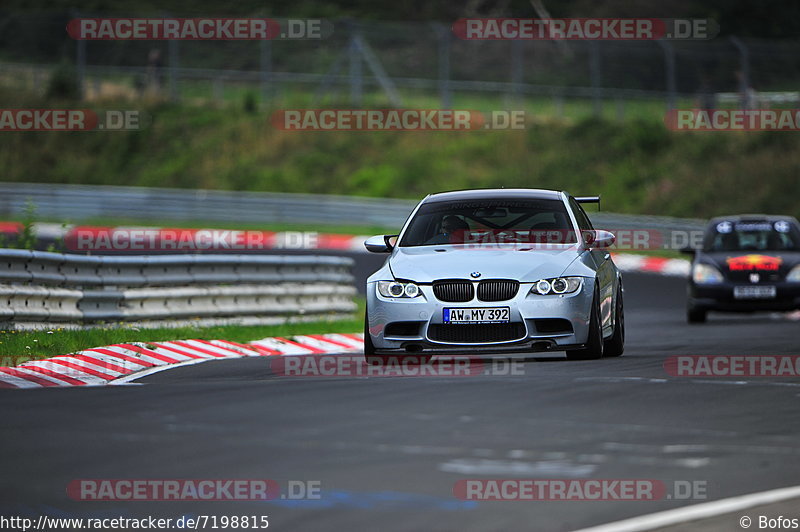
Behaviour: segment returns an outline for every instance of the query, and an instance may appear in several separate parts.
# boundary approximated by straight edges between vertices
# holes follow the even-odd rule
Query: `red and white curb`
[[[123,227],[67,226],[49,223],[34,224],[37,235],[63,239],[68,245],[73,244],[73,251],[81,251],[79,243],[84,241],[97,243],[102,242],[110,246],[114,242],[128,242],[135,236],[143,241],[153,242],[157,249],[159,242],[178,239],[182,250],[207,249],[205,240],[211,232],[219,233],[219,245],[223,247],[230,245],[229,251],[234,251],[243,231],[203,229],[166,229],[155,227],[127,228]],[[248,235],[245,240],[257,243],[257,249],[293,249],[359,252],[367,253],[364,244],[367,236],[313,232],[302,233],[298,232],[246,231]],[[687,260],[674,258],[672,259],[635,254],[613,252],[614,261],[623,272],[641,272],[686,277],[689,273],[691,263]],[[0,232],[10,235],[19,233],[22,229],[22,224],[15,222],[0,222]],[[128,251],[139,249],[143,252],[151,250],[132,247],[123,250]]]
[[[363,352],[363,334],[322,334],[318,335],[299,335],[288,338],[272,337],[245,344],[223,340],[200,340],[194,339],[164,342],[126,343],[88,349],[76,353],[27,362],[14,367],[0,367],[0,388],[27,388],[121,384],[163,369],[213,360],[262,356],[356,352]]]
[[[687,277],[689,276],[691,265],[690,261],[682,259],[674,259],[633,254],[616,253],[612,253],[613,260],[621,272],[634,272],[651,273],[670,276]]]

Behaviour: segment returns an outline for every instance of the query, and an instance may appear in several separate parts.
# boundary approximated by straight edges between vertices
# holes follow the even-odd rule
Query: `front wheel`
[[[603,357],[617,357],[622,355],[624,351],[625,330],[624,315],[623,296],[622,287],[620,286],[617,292],[615,311],[614,329],[612,337],[605,341]]]
[[[687,306],[686,316],[688,324],[693,324],[702,323],[706,322],[707,314],[707,310],[695,307],[691,302]]]
[[[602,328],[600,320],[599,299],[599,293],[596,291],[593,299],[590,320],[588,336],[587,341],[584,348],[566,351],[566,355],[569,360],[592,360],[601,358],[603,355],[603,345]]]

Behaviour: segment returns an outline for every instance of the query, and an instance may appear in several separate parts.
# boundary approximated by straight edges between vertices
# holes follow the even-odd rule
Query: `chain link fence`
[[[45,92],[59,66],[73,77],[77,92],[87,100],[144,97],[194,103],[226,105],[251,100],[251,106],[369,106],[515,108],[525,105],[538,105],[537,110],[562,115],[568,105],[583,105],[587,112],[599,113],[610,106],[619,115],[636,102],[650,102],[654,111],[683,106],[740,105],[768,107],[796,104],[800,79],[800,42],[745,40],[730,36],[706,41],[472,41],[458,39],[445,23],[399,23],[334,20],[332,34],[323,40],[232,41],[73,41],[64,29],[71,18],[104,16],[97,13],[71,13],[13,15],[0,13],[0,84],[13,88]]]

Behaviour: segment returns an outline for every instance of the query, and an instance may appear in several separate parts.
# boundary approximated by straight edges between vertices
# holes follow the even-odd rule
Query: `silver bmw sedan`
[[[441,193],[427,196],[416,207],[398,235],[379,235],[364,242],[369,251],[390,254],[382,267],[367,279],[364,353],[368,363],[379,363],[388,355],[412,355],[422,359],[445,353],[564,351],[569,359],[589,359],[622,355],[624,346],[623,280],[608,251],[616,238],[610,232],[594,229],[581,204],[600,201],[598,197],[575,198],[566,192],[534,189],[485,189]]]

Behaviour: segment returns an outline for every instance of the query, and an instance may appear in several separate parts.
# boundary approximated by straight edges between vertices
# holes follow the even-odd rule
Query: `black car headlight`
[[[786,280],[790,282],[800,282],[800,265],[799,265],[792,268],[787,276]]]
[[[711,265],[700,263],[696,263],[692,269],[692,278],[695,284],[715,284],[722,283],[725,279],[718,269]]]
[[[530,293],[541,295],[560,295],[574,292],[581,288],[582,277],[559,277],[555,278],[542,279],[534,283],[533,287],[531,288]]]
[[[413,283],[406,283],[395,281],[377,281],[377,291],[381,296],[389,298],[416,298],[422,294],[418,286]]]

